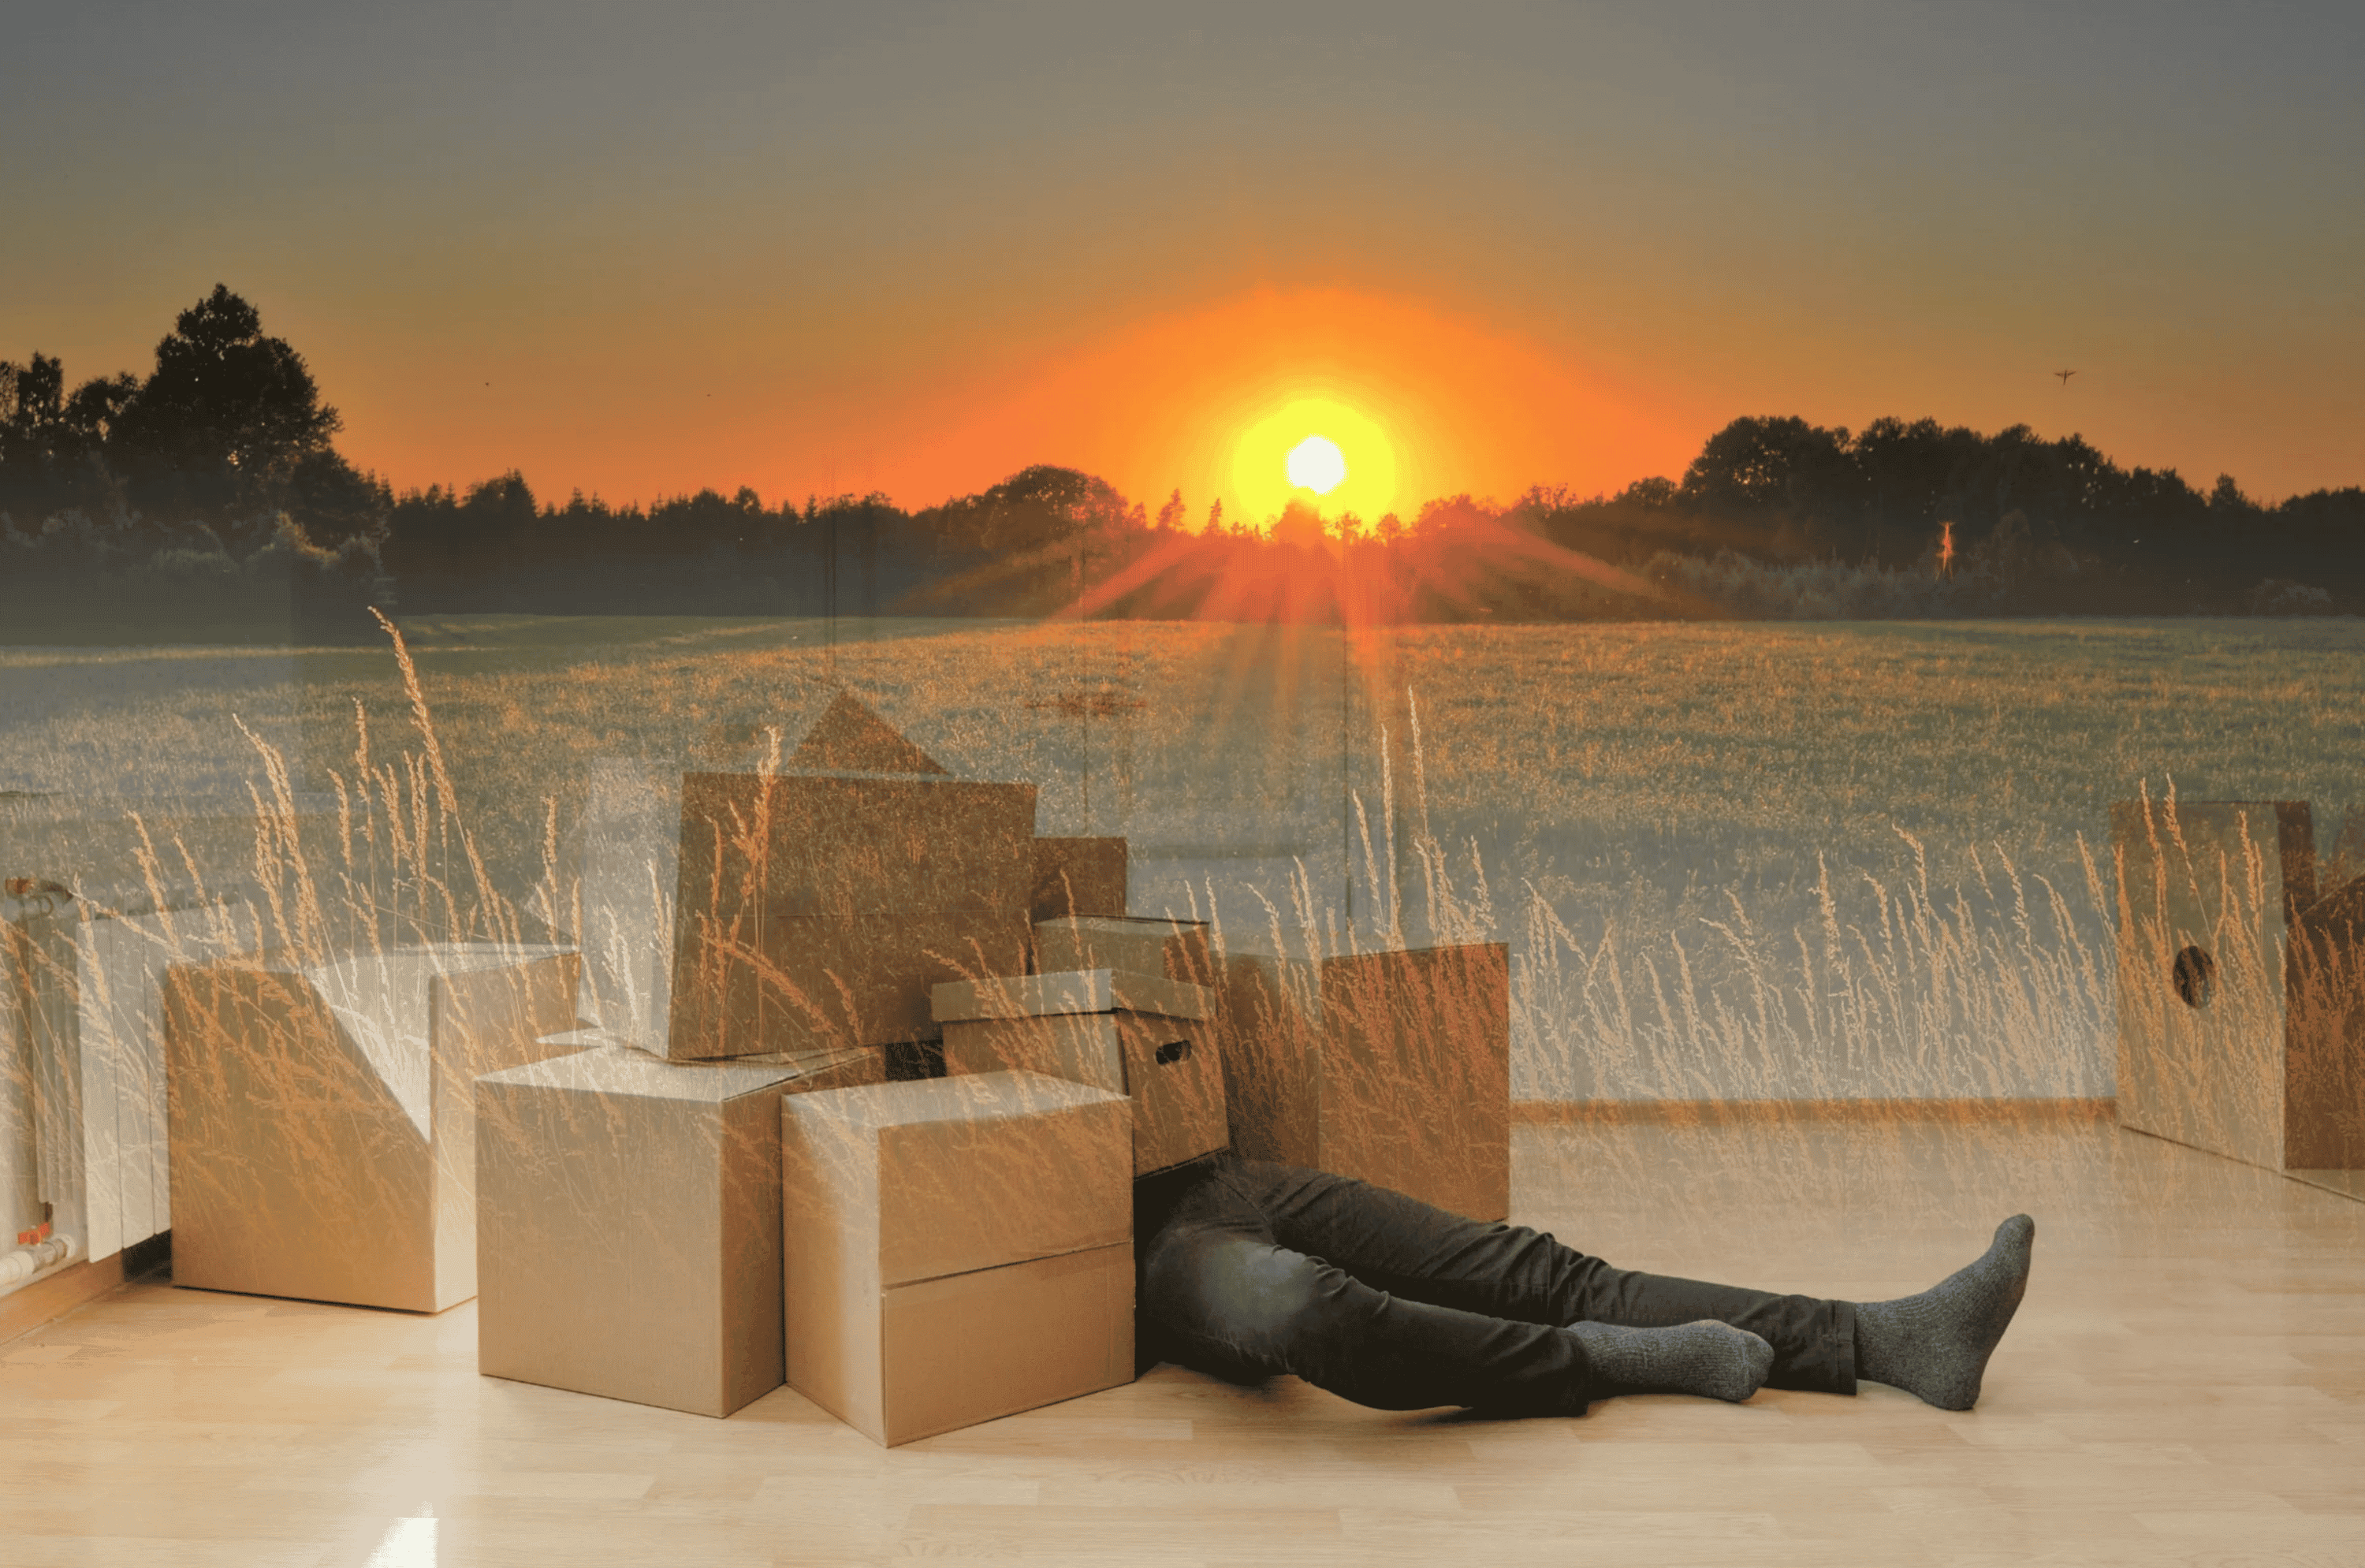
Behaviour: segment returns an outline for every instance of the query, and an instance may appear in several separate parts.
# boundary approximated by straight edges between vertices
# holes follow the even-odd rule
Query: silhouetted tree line
[[[2071,613],[2233,613],[2365,610],[2365,488],[2323,489],[2265,507],[2224,475],[2205,496],[2172,470],[2123,469],[2077,435],[2046,442],[2021,425],[1988,436],[1967,428],[1882,419],[1858,432],[1814,426],[1796,418],[1740,418],[1712,436],[1679,481],[1647,478],[1613,496],[1577,500],[1560,491],[1531,490],[1515,510],[1558,544],[1677,577],[1676,559],[1829,573],[1908,574],[1961,585],[1948,596],[1965,609]]]
[[[512,472],[465,489],[393,490],[335,452],[339,423],[295,349],[264,332],[253,307],[219,285],[158,343],[153,371],[69,384],[57,358],[0,364],[0,625],[18,639],[234,633],[245,623],[308,637],[370,634],[364,605],[422,611],[1180,616],[1252,620],[1496,621],[1687,616],[1821,617],[2365,611],[2365,490],[2349,487],[2260,506],[2225,476],[2203,496],[2174,472],[2121,468],[2082,440],[1882,420],[1856,433],[1789,418],[1740,418],[1712,436],[1679,480],[1656,476],[1589,498],[1542,487],[1503,507],[1463,496],[1429,500],[1413,519],[1323,521],[1300,506],[1263,527],[1189,517],[1179,491],[1151,514],[1094,476],[1038,465],[983,492],[909,512],[873,494],[768,505],[750,488],[618,507],[581,495],[546,505]]]
[[[0,362],[0,634],[36,639],[117,640],[168,628],[192,635],[288,634],[312,623],[346,624],[387,587],[378,556],[389,497],[384,485],[356,471],[331,444],[341,417],[321,399],[301,356],[283,340],[264,335],[253,307],[220,286],[177,318],[145,379],[128,373],[88,379],[70,391],[61,361],[36,352],[25,364]]]

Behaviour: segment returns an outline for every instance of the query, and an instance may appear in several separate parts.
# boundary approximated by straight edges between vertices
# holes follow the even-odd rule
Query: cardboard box
[[[1100,969],[1166,977],[1201,986],[1217,984],[1209,923],[1167,917],[1082,915],[1037,921],[1035,926],[1036,969],[1047,973]]]
[[[2111,807],[2112,842],[2118,870],[2118,1118],[2120,1125],[2275,1170],[2365,1170],[2365,879],[2319,887],[2311,808],[2302,801],[2177,802],[2120,801]]]
[[[1501,1220],[1509,1213],[1508,961],[1504,945],[1485,944],[1333,957],[1311,962],[1236,952],[1225,956],[1218,1034],[1233,1149],[1245,1158],[1323,1170],[1372,1182],[1473,1219]]]
[[[1029,917],[1036,922],[1082,915],[1124,915],[1128,898],[1128,846],[1124,837],[1038,837],[1035,842],[1035,882]]]
[[[682,781],[682,841],[668,1053],[676,1058],[716,1058],[769,1050],[903,1043],[937,1036],[927,1012],[928,988],[946,978],[1014,970],[1026,960],[1033,871],[1034,787],[929,778],[689,773]]]
[[[1228,1142],[1222,1066],[1216,1053],[1213,993],[1187,982],[1104,969],[937,986],[933,1009],[944,1030],[946,1069],[948,1076],[1018,1070],[1044,1073],[1127,1095],[1132,1102],[1134,1174],[1147,1174],[1227,1147]]]
[[[421,1311],[440,1311],[476,1294],[475,1078],[555,1053],[541,1038],[573,1022],[578,974],[575,955],[546,947],[433,946],[308,966],[235,958],[168,969],[163,990],[174,1283],[186,1286]]]
[[[783,1378],[779,1102],[826,1076],[779,1064],[669,1064],[635,1049],[610,1046],[482,1078],[477,1081],[479,1303],[478,1361],[482,1374],[721,1417],[779,1386]]]
[[[799,1095],[781,1104],[785,1345],[790,1386],[883,1445],[890,1446],[1129,1382],[1133,1375],[1130,1111],[1121,1095],[1047,1076],[1017,1072],[895,1083]]]

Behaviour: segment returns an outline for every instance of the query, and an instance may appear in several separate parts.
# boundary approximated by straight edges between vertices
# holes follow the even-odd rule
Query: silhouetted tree
[[[326,451],[342,421],[335,409],[322,403],[302,356],[282,339],[263,335],[259,313],[249,303],[219,283],[209,296],[178,316],[174,329],[156,345],[156,368],[115,416],[108,446],[134,465],[196,477],[229,473],[252,485],[286,477],[300,458]]]

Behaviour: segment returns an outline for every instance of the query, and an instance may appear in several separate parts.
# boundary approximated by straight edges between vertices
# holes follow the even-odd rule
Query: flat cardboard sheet
[[[580,1014],[635,1046],[665,1055],[672,1025],[672,999],[681,812],[680,766],[632,758],[599,758],[588,764],[580,863],[583,966]]]
[[[679,871],[667,1053],[682,1059],[821,1047],[898,1044],[937,1037],[926,1007],[929,988],[947,979],[1017,969],[1026,961],[1034,868],[1035,787],[926,777],[690,773],[682,778]]]

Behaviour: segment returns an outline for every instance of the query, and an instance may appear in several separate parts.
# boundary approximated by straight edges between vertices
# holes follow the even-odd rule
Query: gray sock
[[[1775,1358],[1770,1345],[1761,1337],[1711,1319],[1675,1327],[1632,1327],[1582,1321],[1566,1326],[1585,1348],[1591,1371],[1590,1390],[1597,1396],[1638,1393],[1684,1393],[1738,1402],[1748,1399],[1765,1382]]]
[[[1925,1292],[1892,1301],[1856,1305],[1856,1366],[1858,1377],[1900,1387],[1943,1409],[1967,1410],[1977,1402],[1987,1361],[2023,1299],[2030,1269],[2034,1226],[2030,1215],[2017,1215],[2001,1223],[1986,1255]]]

